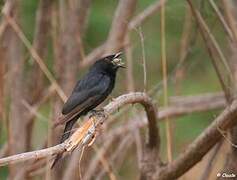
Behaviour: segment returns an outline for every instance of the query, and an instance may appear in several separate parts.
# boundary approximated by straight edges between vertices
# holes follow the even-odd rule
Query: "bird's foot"
[[[116,100],[116,98],[112,97],[110,99],[111,103],[112,102]]]
[[[104,116],[104,112],[105,114],[104,109],[100,109],[98,110],[92,110],[88,113],[90,113],[89,118],[92,118],[94,116]]]

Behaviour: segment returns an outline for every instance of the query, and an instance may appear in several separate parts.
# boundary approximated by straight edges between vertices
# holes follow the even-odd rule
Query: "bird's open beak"
[[[120,57],[122,54],[122,52],[118,52],[120,53],[116,53],[114,57],[113,62],[116,66],[120,67],[125,68],[124,63],[123,61],[122,63],[122,58]]]

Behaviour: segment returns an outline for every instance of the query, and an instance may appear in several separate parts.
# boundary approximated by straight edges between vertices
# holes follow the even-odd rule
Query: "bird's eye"
[[[113,62],[111,61],[113,60],[109,58],[105,58],[105,61],[109,63]]]

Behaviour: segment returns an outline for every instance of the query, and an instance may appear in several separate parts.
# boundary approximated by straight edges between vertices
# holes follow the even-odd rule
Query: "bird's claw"
[[[104,116],[105,112],[104,109],[99,109],[101,110],[91,110],[90,113],[89,118],[92,118],[94,116]]]
[[[111,103],[112,102],[116,100],[116,98],[112,97],[110,99]]]

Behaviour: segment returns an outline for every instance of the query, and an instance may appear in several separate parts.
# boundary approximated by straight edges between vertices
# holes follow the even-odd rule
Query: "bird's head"
[[[121,57],[122,53],[120,52],[115,54],[109,55],[107,56],[102,58],[95,63],[95,66],[99,67],[104,70],[110,72],[115,72],[119,69],[117,68],[125,68],[123,61],[122,63],[122,59]]]
[[[124,63],[123,63],[121,58],[122,52],[120,52],[118,53],[104,57],[104,60],[111,64],[112,65],[116,68],[123,67],[121,68],[125,68]]]

